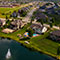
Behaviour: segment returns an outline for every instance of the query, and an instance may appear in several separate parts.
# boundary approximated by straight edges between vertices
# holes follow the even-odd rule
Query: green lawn
[[[31,45],[35,46],[35,48],[37,48],[44,52],[46,52],[51,55],[54,56],[58,57],[57,56],[57,51],[59,44],[60,43],[57,43],[51,40],[45,38],[49,35],[49,32],[44,33],[46,34],[36,37],[30,39]]]
[[[15,10],[17,10],[21,8],[22,7],[17,7],[15,8],[0,8],[0,16],[1,18],[5,18],[7,13],[9,14],[6,16],[10,17],[8,16]],[[5,15],[2,15],[3,12]],[[10,11],[11,13],[9,13]]]
[[[58,44],[60,44],[47,39],[40,39],[41,35],[40,37],[34,38],[31,39],[32,44],[43,51],[56,55],[57,55],[57,52]]]
[[[4,13],[8,11],[14,9],[12,8],[0,8],[0,13]]]
[[[4,14],[11,12],[9,11],[14,11],[15,8],[0,8],[0,18],[5,18],[6,15],[1,15]]]
[[[17,10],[22,8],[23,7],[29,6],[29,4],[23,4],[19,7],[11,8],[0,8],[0,18],[5,18],[7,13],[9,14],[7,15],[9,18],[9,16],[14,10],[18,11]],[[5,15],[2,15],[3,12]],[[10,12],[11,13],[9,13],[9,12]]]

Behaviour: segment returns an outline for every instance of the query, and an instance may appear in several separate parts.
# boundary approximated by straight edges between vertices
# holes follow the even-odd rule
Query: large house
[[[46,11],[47,14],[56,14],[54,7],[50,7],[52,8],[47,8]]]
[[[11,22],[10,28],[15,30],[16,29],[20,29],[24,26],[24,22],[23,24],[22,20],[15,20]]]
[[[6,23],[6,21],[5,20],[1,20],[0,18],[0,27],[4,26]]]
[[[57,30],[50,33],[50,38],[55,41],[60,41],[60,30]]]
[[[48,16],[38,11],[35,15],[35,19],[40,20],[38,19],[43,19],[45,23]]]
[[[40,24],[32,24],[31,27],[35,32],[36,33],[40,34],[46,32],[47,30],[47,28]]]

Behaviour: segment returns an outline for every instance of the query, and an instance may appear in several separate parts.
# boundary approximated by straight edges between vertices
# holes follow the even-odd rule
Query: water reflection
[[[12,56],[9,60],[56,60],[54,59],[53,58],[43,54],[39,54],[41,53],[31,51],[26,48],[22,46],[21,45],[21,44],[15,41],[11,40],[4,39],[0,39],[0,60],[7,60],[6,58],[6,54],[8,50],[9,47],[11,52],[11,56]]]

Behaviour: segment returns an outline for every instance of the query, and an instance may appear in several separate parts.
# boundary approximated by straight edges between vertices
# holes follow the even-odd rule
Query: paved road
[[[27,15],[22,21],[26,22],[26,23],[30,22],[30,20],[32,16],[34,11],[36,11],[36,8],[33,8]]]

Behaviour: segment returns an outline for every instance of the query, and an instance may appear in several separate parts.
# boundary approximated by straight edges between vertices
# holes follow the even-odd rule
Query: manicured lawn
[[[58,43],[56,43],[52,41],[47,39],[39,40],[35,39],[37,40],[34,39],[30,41],[32,42],[32,44],[37,47],[43,51],[45,51],[52,54],[56,55],[57,53]],[[38,39],[39,39],[39,38],[38,37]]]
[[[17,12],[17,10],[22,8],[23,7],[29,6],[29,4],[24,4],[19,7],[11,8],[0,8],[0,18],[5,18],[6,16],[6,15],[2,15],[2,13],[6,14],[7,13],[9,14],[7,15],[9,18],[9,16],[12,12],[16,10]],[[10,12],[11,13],[9,13],[9,12]]]
[[[46,38],[49,34],[50,33],[45,33],[45,34],[34,38],[30,39],[31,45],[35,46],[35,47],[40,49],[41,50],[45,52],[47,52],[53,55],[57,55],[57,51],[59,44],[59,43],[54,42],[54,41],[46,39]]]
[[[4,13],[8,11],[14,9],[12,8],[0,8],[0,13]]]

